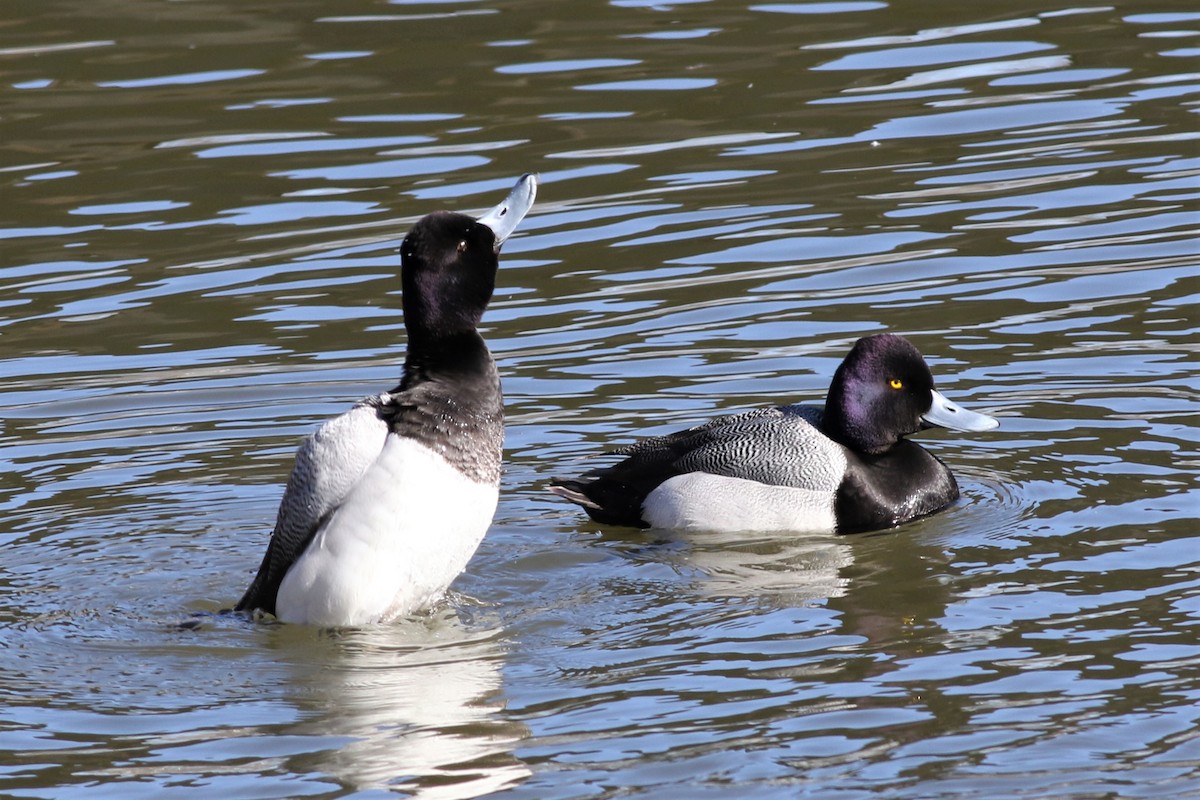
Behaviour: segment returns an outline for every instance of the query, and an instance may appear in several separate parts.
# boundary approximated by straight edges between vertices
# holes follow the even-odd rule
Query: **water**
[[[1123,0],[1107,5],[933,3],[525,2],[12,3],[1,36],[0,465],[0,793],[16,797],[606,797],[1155,797],[1200,795],[1200,552],[1196,404],[1198,14],[1188,3]],[[215,617],[190,630],[177,623],[232,604],[257,567],[297,441],[321,419],[396,381],[404,350],[395,249],[413,219],[436,207],[483,210],[529,169],[543,175],[539,204],[507,247],[485,334],[502,367],[509,423],[502,499],[492,531],[442,608],[396,626],[334,633]],[[887,329],[908,335],[927,355],[946,395],[1003,420],[995,433],[921,435],[958,474],[965,499],[943,514],[876,536],[720,537],[604,529],[544,492],[549,477],[579,471],[604,447],[764,403],[821,400],[835,365],[857,337]]]

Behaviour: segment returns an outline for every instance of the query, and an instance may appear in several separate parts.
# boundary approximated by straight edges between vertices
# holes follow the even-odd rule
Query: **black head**
[[[434,212],[420,219],[405,238],[401,247],[403,303],[405,310],[405,324],[410,340],[438,339],[474,330],[493,294],[500,248],[532,206],[538,183],[536,175],[526,174],[519,179],[503,202],[478,219],[464,214],[445,211]]]
[[[401,248],[401,275],[406,328],[410,338],[441,337],[475,329],[494,291],[498,259],[496,236],[489,227],[464,214],[441,211],[427,215],[418,221],[406,237]]]
[[[922,429],[922,417],[933,405],[934,387],[932,374],[919,351],[905,338],[891,334],[881,334],[859,339],[837,370],[831,384],[824,413],[823,428],[831,438],[860,453],[877,454],[887,451],[904,436]]]

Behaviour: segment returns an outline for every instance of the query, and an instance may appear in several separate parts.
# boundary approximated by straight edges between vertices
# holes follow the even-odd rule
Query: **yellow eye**
[[[893,378],[889,382],[890,387],[895,390],[899,390],[903,388],[904,384],[900,379]]]

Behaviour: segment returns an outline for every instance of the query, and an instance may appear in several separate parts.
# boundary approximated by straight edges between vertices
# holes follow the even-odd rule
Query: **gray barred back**
[[[641,463],[662,461],[670,464],[677,473],[701,472],[820,492],[836,492],[845,472],[847,461],[843,448],[819,430],[823,410],[816,406],[791,405],[763,408],[716,418],[698,426],[676,433],[644,440],[617,452]]]

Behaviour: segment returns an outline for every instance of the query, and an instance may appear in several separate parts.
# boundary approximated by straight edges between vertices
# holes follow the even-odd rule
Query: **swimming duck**
[[[949,469],[937,458],[905,436],[930,425],[975,432],[997,428],[999,421],[956,405],[934,389],[933,375],[918,349],[900,335],[881,334],[859,339],[834,374],[825,406],[789,405],[758,409],[717,418],[687,430],[645,440],[614,452],[624,460],[586,473],[579,479],[553,479],[549,490],[583,507],[595,521],[612,525],[680,530],[733,531],[833,531],[847,533],[884,529],[942,509],[959,497],[959,488]]]
[[[534,203],[538,178],[528,174],[520,178],[504,201],[479,219],[442,210],[419,219],[401,245],[402,302],[408,347],[399,387],[361,401],[346,412],[325,422],[300,446],[259,572],[234,610],[269,612],[282,621],[330,626],[356,626],[396,619],[434,603],[466,565],[484,536],[497,506],[503,431],[502,390],[494,361],[476,327],[493,293],[500,248]]]

